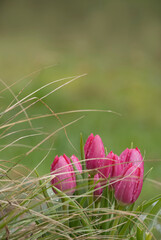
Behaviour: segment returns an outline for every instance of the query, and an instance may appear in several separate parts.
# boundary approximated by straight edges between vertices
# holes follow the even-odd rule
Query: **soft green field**
[[[60,155],[65,153],[69,156],[74,154],[79,156],[79,136],[81,131],[85,140],[91,132],[101,136],[108,151],[112,150],[119,155],[126,147],[130,147],[132,142],[134,147],[138,146],[145,157],[145,172],[153,166],[153,170],[149,176],[149,183],[147,180],[142,193],[142,199],[152,197],[160,191],[161,169],[161,47],[161,6],[160,1],[149,1],[99,1],[38,1],[0,1],[0,75],[4,83],[0,82],[0,108],[2,113],[14,98],[12,93],[17,94],[23,89],[18,98],[19,100],[47,83],[63,78],[82,75],[86,73],[87,75],[76,80],[43,99],[43,100],[55,113],[73,110],[86,109],[110,110],[121,114],[95,112],[75,113],[59,116],[64,125],[84,115],[84,118],[66,128],[68,137],[78,152],[73,149],[69,143],[63,130],[56,134],[29,155],[18,156],[27,152],[47,136],[62,126],[55,117],[44,118],[32,121],[32,127],[41,129],[45,134],[21,138],[38,132],[31,130],[29,123],[18,124],[1,135],[1,146],[0,159],[19,161],[32,169],[46,156],[38,170],[41,175],[49,172],[51,164],[56,154]],[[51,113],[41,101],[26,110],[29,117],[33,117]],[[50,85],[32,96],[40,98],[67,81],[63,81]],[[11,117],[20,111],[20,107],[4,115],[0,120],[2,125]],[[3,92],[5,82],[8,86],[25,76],[27,76],[9,89]],[[23,113],[11,121],[16,121],[27,118]],[[6,135],[22,129],[26,130]],[[156,180],[151,184],[150,179]],[[9,143],[13,143],[4,149]],[[37,73],[32,73],[40,69]]]

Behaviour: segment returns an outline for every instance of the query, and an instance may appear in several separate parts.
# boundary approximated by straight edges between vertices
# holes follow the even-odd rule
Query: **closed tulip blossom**
[[[112,166],[114,158],[115,158],[115,154],[111,151],[103,160],[102,158],[101,166],[103,166],[99,169],[98,173],[99,171],[99,177],[103,178],[107,180],[110,174],[110,178],[111,176]]]
[[[88,138],[84,147],[85,157],[86,161],[86,165],[87,169],[93,170],[93,173],[96,173],[96,170],[101,169],[99,168],[103,167],[103,160],[105,157],[105,152],[103,143],[99,135],[94,136],[92,133]]]
[[[123,166],[120,161],[120,157],[119,159],[118,155],[115,154],[111,151],[107,156],[107,158],[111,160],[110,174],[110,186],[115,187],[116,183],[117,185],[118,180],[122,175],[123,170]]]
[[[125,205],[131,204],[135,202],[139,196],[141,192],[143,183],[143,178],[144,170],[142,166],[136,165],[138,164],[133,165],[133,163],[129,163],[125,170],[121,180],[116,184],[115,189],[115,197],[118,201],[120,204]]]
[[[64,154],[65,155],[58,157],[57,155],[55,158],[51,166],[51,174],[54,175],[55,175],[51,181],[51,184],[60,190],[64,192],[66,192],[66,194],[71,195],[75,192],[76,183],[76,179],[73,167],[69,158]],[[73,162],[78,170],[79,171],[81,171],[80,163],[78,159],[74,155],[71,157]],[[55,193],[57,192],[53,189],[53,190]]]

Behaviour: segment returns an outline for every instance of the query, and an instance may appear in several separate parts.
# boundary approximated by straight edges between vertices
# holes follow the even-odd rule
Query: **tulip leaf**
[[[145,236],[145,240],[151,240],[153,236],[152,235],[150,232],[148,233],[146,233]]]
[[[110,204],[110,200],[108,195],[111,194],[111,192],[110,194],[111,189],[109,190],[108,186],[108,182],[107,184],[104,188],[102,195],[101,202],[100,204],[101,208],[111,208]],[[110,227],[110,223],[109,218],[110,218],[110,214],[106,212],[106,213],[103,214],[101,221],[103,221],[102,225],[101,226],[102,229],[108,229]],[[108,232],[105,232],[104,235],[106,234],[107,236]]]
[[[94,203],[93,199],[94,195],[93,197],[94,193],[94,178],[90,177],[89,177],[88,181],[89,195],[89,208],[93,208],[94,207]]]
[[[128,221],[123,225],[119,233],[120,236],[121,234],[121,236],[126,234],[126,232],[128,229],[132,221],[133,217],[130,217]]]
[[[101,205],[100,203],[101,208],[105,208],[108,207],[109,203],[108,195],[109,191],[108,188],[108,184],[104,187],[101,200]]]
[[[144,203],[143,203],[139,206],[137,207],[136,212],[145,212],[146,209],[153,206],[153,204],[159,200],[161,200],[161,194],[159,194],[159,195],[149,200]]]
[[[88,193],[84,194],[87,196],[82,197],[80,203],[80,205],[84,208],[88,206],[88,201],[89,203],[88,199],[89,201],[87,194]]]
[[[136,214],[139,215],[143,214],[147,208],[148,209],[149,207],[153,207],[154,208],[153,205],[155,202],[160,201],[161,201],[161,194],[159,194],[159,195],[152,199],[144,203],[137,207],[137,209],[135,211]],[[124,235],[126,232],[129,226],[133,224],[133,222],[132,222],[134,219],[135,218],[135,222],[139,221],[138,220],[138,218],[133,217],[135,216],[131,216],[128,221],[124,224],[120,231],[120,235]],[[161,208],[157,207],[154,209],[152,210],[155,211],[156,211],[156,212]],[[151,211],[149,214],[153,214],[155,213],[151,213]],[[130,211],[130,209],[127,210]],[[147,214],[147,219],[148,217],[148,216]],[[155,217],[154,214],[153,216]]]
[[[81,159],[85,159],[84,150],[84,145],[82,133],[80,135],[80,147],[81,155]]]
[[[128,218],[128,221],[126,217],[125,216],[122,220],[122,222],[126,222],[121,226],[120,225],[119,231],[120,235],[124,235],[126,232],[128,228],[132,222],[132,219],[135,217],[131,216]],[[131,212],[133,211],[135,204],[136,203],[134,203],[130,205],[125,207],[126,209],[126,211]]]
[[[137,240],[143,240],[144,238],[144,230],[141,224],[138,224],[137,229],[137,231],[136,236]]]
[[[161,207],[161,197],[160,195],[156,197],[155,198],[150,200],[143,205],[139,206],[136,210],[136,215],[138,211],[140,215],[141,214],[147,209],[147,208],[152,206],[152,204],[156,202],[157,201],[158,201],[154,207],[150,210],[149,214],[147,214],[146,218],[144,220],[144,225],[149,225],[148,229],[149,228],[152,226],[154,218],[155,218],[157,213],[160,211]],[[129,227],[134,223],[132,223],[134,219],[135,218],[135,222],[139,221],[138,220],[138,218],[136,218],[132,216],[126,223],[122,228],[120,232],[120,235],[124,235],[126,232],[128,228]],[[139,231],[138,229],[137,231]]]
[[[151,210],[147,215],[144,221],[144,223],[147,227],[148,225],[149,230],[152,226],[153,224],[153,222],[156,216],[159,212],[161,209],[161,199],[159,200],[158,200]]]
[[[101,208],[108,208],[110,211],[110,209],[114,209],[114,190],[111,188],[109,188],[109,182],[110,176],[107,181],[107,183],[104,187],[104,189],[102,195],[101,204]],[[113,216],[113,214],[111,214],[107,213],[103,215],[101,220],[104,221],[104,222],[101,227],[103,229],[107,229],[111,227],[113,223],[113,219],[111,222],[110,219],[110,218],[114,217]],[[105,232],[106,236],[108,233],[109,232]]]

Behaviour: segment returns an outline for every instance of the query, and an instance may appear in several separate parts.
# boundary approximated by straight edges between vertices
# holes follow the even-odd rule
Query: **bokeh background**
[[[25,136],[34,134],[28,123],[18,124],[5,132],[1,130],[1,159],[13,161],[19,161],[32,169],[46,156],[46,158],[38,168],[39,174],[47,174],[50,170],[50,166],[56,154],[60,155],[64,153],[70,156],[74,154],[80,157],[79,148],[79,136],[82,131],[84,142],[90,133],[99,134],[108,150],[120,154],[126,147],[130,147],[132,143],[140,149],[145,158],[145,171],[153,167],[148,181],[145,183],[141,198],[145,199],[151,197],[160,192],[161,168],[161,0],[130,1],[86,0],[79,1],[19,0],[10,1],[0,0],[0,78],[4,81],[0,83],[0,108],[2,113],[14,98],[13,93],[20,99],[46,84],[58,79],[86,74],[87,75],[65,86],[44,99],[45,103],[55,112],[59,112],[80,109],[107,109],[121,114],[94,112],[76,113],[58,116],[65,125],[83,115],[84,118],[66,129],[69,138],[78,152],[74,150],[67,139],[63,130],[59,132],[30,154],[21,156],[46,137],[47,135]],[[53,117],[31,121],[34,128],[39,128],[48,135],[61,127],[60,121]],[[50,113],[49,109],[39,102],[27,110],[28,117],[33,117]],[[17,108],[0,118],[1,124],[10,120],[14,121],[25,119],[24,112],[15,119],[11,119],[21,108]],[[48,86],[32,96],[40,98],[65,82],[59,82]],[[12,86],[7,90],[5,85]],[[5,148],[8,143],[9,147]]]

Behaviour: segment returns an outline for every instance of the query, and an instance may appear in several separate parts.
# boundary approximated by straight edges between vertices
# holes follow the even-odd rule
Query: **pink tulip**
[[[121,154],[120,157],[120,161],[122,164],[124,169],[127,165],[128,167],[128,164],[132,162],[134,166],[136,164],[141,167],[141,166],[143,167],[144,165],[143,158],[141,154],[139,149],[138,148],[132,149],[127,149],[129,148],[125,149]]]
[[[55,186],[57,188],[62,191],[65,191],[68,195],[72,195],[75,191],[76,183],[76,179],[72,164],[71,163],[70,159],[64,154],[65,155],[58,157],[57,155],[55,158],[51,166],[51,174],[56,176],[51,180],[51,184]],[[81,165],[78,159],[74,155],[71,157],[73,162],[78,170],[79,171],[81,172]],[[57,192],[53,189],[53,190],[55,193]]]
[[[115,155],[112,151],[103,159],[102,160],[101,166],[102,164],[102,166],[99,170],[99,177],[104,178],[107,180],[110,174],[111,177],[111,174],[113,161],[115,157]]]
[[[100,186],[101,188],[101,184],[102,183],[98,182],[94,189],[95,189],[94,194],[95,198],[96,197],[102,196],[101,195],[103,191],[102,187],[101,189]],[[97,173],[94,177],[94,184],[99,180],[99,176]]]
[[[120,158],[115,154],[111,151],[107,156],[108,159],[111,159],[111,166],[110,170],[111,168],[110,175],[110,186],[115,187],[115,186],[117,182],[120,177],[121,175],[122,177],[123,167],[123,166],[120,161]]]
[[[121,179],[115,186],[115,197],[122,205],[126,205],[131,204],[135,202],[139,196],[141,192],[143,183],[143,175],[144,171],[143,166],[140,166],[136,164],[133,165],[133,163],[129,163],[129,164],[126,168],[122,177],[122,181]]]
[[[105,152],[103,143],[99,135],[94,136],[92,133],[88,138],[84,147],[85,157],[86,161],[86,165],[87,169],[89,169],[94,170],[93,173],[97,172],[95,170],[97,170],[103,167],[103,158],[105,158]]]

